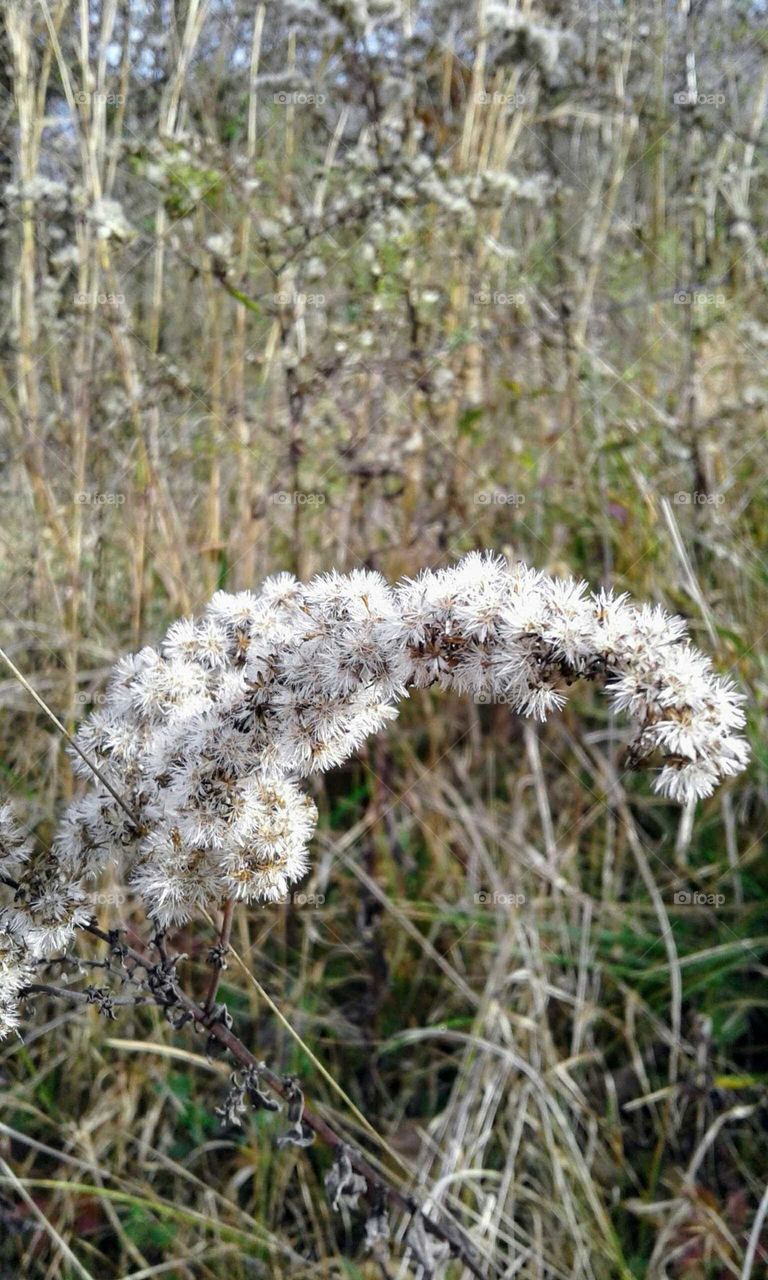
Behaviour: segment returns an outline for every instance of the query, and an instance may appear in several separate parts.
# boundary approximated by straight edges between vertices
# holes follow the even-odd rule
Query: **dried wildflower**
[[[17,1002],[19,994],[32,980],[32,969],[28,951],[13,935],[4,921],[0,917],[0,1040],[14,1031],[18,1025],[18,1009]]]
[[[13,879],[20,873],[24,865],[28,861],[31,851],[31,844],[25,837],[15,820],[10,805],[0,805],[0,874]]]
[[[100,1012],[110,1020],[115,1020],[117,1016],[114,1009],[114,998],[108,988],[100,988],[89,986],[83,989],[89,1004],[95,1004]]]
[[[87,211],[87,216],[95,227],[98,238],[103,240],[114,239],[118,241],[125,241],[130,239],[135,233],[120,203],[110,198],[101,198],[92,204]]]
[[[215,1108],[215,1113],[221,1117],[222,1128],[236,1127],[242,1127],[242,1116],[247,1109],[245,1100],[246,1086],[238,1073],[233,1073],[230,1078],[230,1087],[221,1107]]]
[[[261,1073],[265,1068],[263,1062],[248,1068],[244,1074],[244,1083],[250,1100],[255,1109],[275,1112],[281,1109],[280,1104],[277,1100],[263,1090],[261,1086]]]
[[[344,1208],[353,1209],[357,1207],[359,1196],[365,1193],[367,1186],[366,1179],[361,1175],[356,1173],[352,1167],[349,1150],[343,1143],[336,1150],[334,1162],[325,1177],[324,1183],[332,1210],[338,1212]]]
[[[157,650],[148,647],[117,664],[103,706],[79,729],[78,744],[124,801],[125,809],[79,757],[74,766],[91,783],[88,792],[68,806],[50,854],[35,855],[7,809],[0,810],[0,873],[19,883],[15,902],[2,913],[6,929],[34,956],[60,950],[87,918],[85,886],[110,862],[118,862],[162,930],[226,899],[254,902],[279,901],[309,867],[307,850],[318,815],[298,781],[343,762],[393,717],[409,686],[438,685],[542,719],[565,703],[568,687],[577,679],[603,680],[613,704],[636,724],[627,759],[661,762],[654,789],[680,803],[711,794],[720,781],[741,771],[748,761],[741,696],[684,637],[684,624],[656,607],[634,605],[624,596],[590,592],[586,583],[552,577],[475,551],[451,568],[425,572],[392,588],[377,572],[324,573],[305,585],[286,573],[265,580],[259,592],[216,593],[202,618],[176,621]]]
[[[288,1131],[277,1139],[278,1148],[288,1145],[303,1147],[311,1146],[315,1140],[315,1132],[304,1122],[304,1100],[303,1093],[297,1081],[292,1077],[288,1077],[285,1082],[286,1088],[286,1099],[288,1103],[288,1117],[291,1122],[291,1126]]]

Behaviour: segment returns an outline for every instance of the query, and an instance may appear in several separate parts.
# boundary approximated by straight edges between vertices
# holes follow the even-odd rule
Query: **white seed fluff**
[[[377,572],[328,573],[303,585],[287,573],[267,579],[258,592],[216,593],[202,618],[175,621],[157,650],[148,647],[116,664],[104,705],[79,728],[78,744],[124,801],[131,818],[78,755],[74,765],[90,786],[66,810],[51,851],[36,854],[7,807],[0,809],[0,874],[19,884],[12,905],[0,910],[0,1036],[16,1027],[16,997],[28,981],[31,961],[61,949],[88,918],[86,887],[109,862],[117,862],[160,928],[178,923],[228,897],[250,902],[279,900],[308,870],[307,848],[316,823],[315,805],[298,784],[301,777],[339,765],[394,716],[408,687],[438,684],[542,719],[565,703],[567,686],[578,677],[603,681],[615,709],[627,713],[636,729],[629,749],[636,760],[659,759],[655,790],[679,803],[710,795],[722,780],[743,770],[748,760],[741,695],[685,639],[684,623],[660,610],[604,591],[591,593],[586,583],[554,578],[489,554],[471,553],[452,568],[427,571],[392,588]]]

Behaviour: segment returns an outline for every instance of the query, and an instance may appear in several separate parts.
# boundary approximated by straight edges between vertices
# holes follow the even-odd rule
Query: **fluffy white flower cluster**
[[[32,981],[32,969],[28,950],[11,932],[4,922],[0,922],[0,1040],[4,1038],[18,1026],[19,1017],[18,1008],[18,994]]]
[[[14,932],[6,912],[0,911],[0,1041],[18,1026],[17,995],[31,980],[30,949]],[[21,870],[29,855],[31,848],[16,824],[9,806],[0,806],[0,870],[7,875]]]
[[[183,921],[198,908],[231,898],[249,901],[277,900],[304,874],[317,812],[296,780],[340,763],[392,718],[408,687],[437,685],[487,700],[503,700],[520,713],[542,718],[565,703],[564,688],[578,677],[604,680],[614,704],[637,723],[632,752],[638,761],[658,756],[662,764],[655,789],[679,801],[710,794],[720,779],[740,772],[748,758],[740,696],[730,682],[713,674],[709,661],[684,640],[684,624],[656,607],[632,605],[625,596],[589,592],[586,583],[554,578],[492,556],[473,552],[452,568],[425,573],[392,589],[377,572],[328,573],[304,585],[286,573],[266,580],[258,593],[216,593],[202,618],[174,622],[159,649],[147,648],[117,663],[103,708],[93,713],[78,732],[78,747],[103,775],[100,781],[81,757],[76,768],[91,786],[68,807],[51,851],[36,853],[17,831],[7,809],[0,820],[0,873],[19,884],[13,905],[1,912],[0,1002],[13,993],[14,966],[23,973],[23,953],[38,956],[62,947],[88,915],[86,887],[110,861],[118,861],[160,928]]]

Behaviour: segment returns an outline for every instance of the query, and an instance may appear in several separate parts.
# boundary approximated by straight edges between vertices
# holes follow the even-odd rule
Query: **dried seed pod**
[[[277,1142],[278,1148],[287,1145],[295,1145],[301,1147],[307,1147],[313,1144],[315,1140],[315,1133],[306,1123],[303,1118],[304,1110],[304,1100],[303,1093],[295,1077],[286,1077],[285,1081],[288,1106],[288,1117],[292,1125],[286,1133],[278,1137]]]
[[[337,1212],[344,1208],[353,1209],[357,1207],[359,1196],[365,1193],[367,1186],[366,1179],[354,1171],[351,1162],[349,1148],[342,1143],[336,1150],[334,1162],[325,1177],[324,1183],[332,1209]]]
[[[215,1109],[215,1113],[221,1117],[222,1127],[242,1127],[242,1115],[247,1109],[245,1099],[246,1089],[243,1080],[237,1073],[233,1073],[230,1078],[231,1084],[222,1106]]]
[[[274,1112],[281,1110],[280,1104],[277,1100],[262,1089],[260,1083],[260,1074],[264,1069],[264,1063],[259,1063],[258,1065],[248,1068],[243,1077],[249,1098],[254,1108]]]

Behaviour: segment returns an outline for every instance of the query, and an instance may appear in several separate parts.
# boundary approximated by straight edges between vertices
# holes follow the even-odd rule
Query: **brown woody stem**
[[[460,1258],[467,1271],[478,1280],[485,1280],[489,1272],[481,1268],[477,1251],[462,1229],[447,1218],[439,1219],[425,1212],[411,1193],[403,1191],[374,1169],[362,1153],[351,1146],[320,1116],[305,1104],[302,1117],[304,1122],[326,1146],[335,1151],[346,1146],[352,1166],[366,1181],[369,1193],[373,1192],[385,1198],[389,1203],[413,1217],[419,1215],[426,1231],[436,1239],[448,1244],[452,1252]],[[173,985],[173,1002],[197,1025],[222,1045],[240,1067],[257,1069],[261,1080],[278,1096],[287,1101],[290,1090],[288,1083],[264,1065],[226,1024],[213,1017],[214,1006],[202,1005],[190,997],[175,981]],[[149,971],[154,967],[148,957],[129,945],[119,943],[126,957],[131,959],[134,965]],[[82,925],[83,930],[110,946],[114,946],[114,937],[94,924]],[[219,938],[229,940],[233,904],[229,901]],[[497,1275],[499,1270],[489,1260],[483,1259]]]

